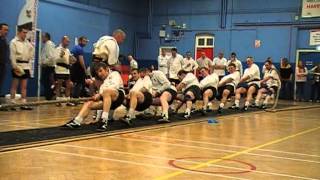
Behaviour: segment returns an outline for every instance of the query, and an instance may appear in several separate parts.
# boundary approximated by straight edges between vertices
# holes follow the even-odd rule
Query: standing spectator
[[[183,60],[184,64],[183,65],[183,69],[184,71],[194,73],[192,74],[196,75],[196,70],[198,69],[198,65],[196,61],[191,57],[191,53],[189,50],[186,54],[186,56]]]
[[[169,57],[166,54],[166,53],[165,49],[161,49],[161,53],[158,57],[158,70],[161,71],[168,77],[168,61]]]
[[[169,81],[174,84],[176,85],[179,84],[180,81],[178,77],[178,72],[182,69],[183,65],[183,56],[177,53],[177,49],[176,48],[172,48],[171,51],[172,55],[169,61]]]
[[[136,60],[134,59],[132,55],[128,55],[128,59],[130,66],[131,71],[133,69],[138,69],[138,64]]]
[[[221,51],[218,55],[218,57],[215,57],[213,60],[213,68],[215,73],[219,76],[219,80],[221,80],[225,75],[225,73],[227,62],[226,58],[224,58],[224,55]]]
[[[51,100],[53,96],[54,75],[55,63],[56,52],[55,45],[51,40],[51,37],[49,33],[45,32],[42,36],[43,47],[41,51],[41,82],[44,87],[44,93],[46,100]]]
[[[16,92],[19,84],[20,82],[21,97],[21,101],[22,103],[26,103],[27,91],[27,79],[30,78],[30,74],[31,66],[30,62],[32,59],[34,55],[34,48],[30,42],[26,39],[26,36],[28,32],[28,30],[22,27],[18,27],[18,31],[17,36],[13,39],[11,40],[10,45],[10,56],[12,67],[12,75],[13,77],[10,91],[11,97],[11,102],[13,103],[17,103],[15,102],[15,98]],[[21,109],[24,110],[30,110],[33,108],[26,106],[22,106]]]
[[[212,60],[207,57],[205,52],[203,50],[201,53],[201,57],[196,60],[198,64],[198,68],[200,69],[204,67],[208,69],[211,73],[212,69],[212,65],[213,66]]]
[[[71,54],[68,48],[70,41],[69,37],[67,36],[63,36],[61,43],[56,49],[57,51],[57,55],[55,73],[55,78],[57,82],[56,85],[56,99],[59,100],[70,99],[72,84],[71,80],[70,79],[70,73],[69,69],[71,64],[73,63],[72,61]],[[65,97],[67,98],[62,98],[61,93],[61,89],[63,85],[64,82],[66,87],[65,90]],[[62,104],[57,104],[60,105]]]
[[[78,45],[75,46],[71,51],[72,55],[76,58],[76,62],[72,65],[71,70],[71,79],[74,84],[73,93],[73,98],[79,98],[81,94],[83,91],[85,84],[86,71],[86,67],[84,57],[84,48],[86,45],[88,41],[86,37],[82,36],[78,39]]]
[[[9,28],[7,24],[3,23],[0,23],[0,94],[3,86],[3,84],[5,77],[6,69],[6,65],[8,61],[9,51],[9,46],[6,37],[8,33]],[[1,101],[0,103],[1,105]]]
[[[320,100],[320,63],[319,63],[309,71],[313,74],[313,79],[311,91],[311,96],[310,101],[314,102],[318,102],[319,104]]]
[[[287,58],[282,58],[281,61],[280,68],[280,72],[281,88],[280,97],[283,99],[288,99],[286,100],[292,99],[292,91],[293,93],[291,86],[292,88],[292,74],[293,72],[290,64],[289,63]]]
[[[236,70],[239,71],[241,76],[243,75],[243,67],[241,62],[238,58],[237,60],[237,56],[235,52],[232,52],[230,56],[230,60],[227,61],[227,65],[230,65],[228,64],[232,63],[236,65]]]
[[[306,67],[304,65],[302,61],[300,61],[302,60],[298,61],[298,65],[297,65],[295,74],[296,86],[296,100],[300,101],[304,101],[304,94],[305,84],[307,80],[307,76],[308,72]]]

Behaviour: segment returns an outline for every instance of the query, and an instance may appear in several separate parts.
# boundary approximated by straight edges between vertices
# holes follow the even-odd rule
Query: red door
[[[206,54],[206,56],[212,60],[213,60],[214,56],[214,49],[211,47],[207,47],[209,48],[197,48],[196,53],[196,59],[197,59],[201,56],[201,52],[203,52],[203,50]]]

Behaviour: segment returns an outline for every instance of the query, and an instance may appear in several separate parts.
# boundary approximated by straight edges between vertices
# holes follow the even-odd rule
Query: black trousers
[[[4,85],[4,81],[6,73],[6,65],[4,64],[0,64],[0,94],[2,91],[2,89]],[[0,95],[2,95],[1,93]]]
[[[41,70],[41,84],[43,85],[44,89],[44,95],[46,100],[52,100],[53,96],[54,96],[54,92],[52,88],[51,88],[54,83],[54,67],[44,66]]]

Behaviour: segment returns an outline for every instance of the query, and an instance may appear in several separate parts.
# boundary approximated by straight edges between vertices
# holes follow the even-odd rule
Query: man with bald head
[[[93,57],[93,61],[98,62],[96,61],[101,61],[106,63],[109,66],[115,66],[119,64],[119,59],[118,61],[119,55],[119,44],[123,43],[126,37],[126,33],[122,30],[121,29],[117,29],[113,32],[112,36],[103,36],[94,44]]]
[[[69,48],[68,50],[69,43],[70,45],[70,40],[68,36],[63,36],[60,45],[56,48],[57,54],[56,60],[55,75],[55,80],[57,81],[56,88],[56,92],[57,100],[63,100],[62,96],[61,95],[61,88],[64,82],[66,84],[65,95],[66,99],[70,99],[72,82],[71,83],[70,76],[70,69],[69,71],[71,64],[75,61],[73,57],[72,57]]]

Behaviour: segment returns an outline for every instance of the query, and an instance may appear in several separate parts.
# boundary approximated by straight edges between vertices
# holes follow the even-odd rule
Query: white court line
[[[168,161],[176,158],[165,157],[148,155],[136,153],[125,152],[121,151],[117,151],[113,150],[96,148],[80,146],[75,145],[63,144],[58,144],[55,146],[71,147],[79,149],[84,149],[97,151],[104,152],[113,153],[124,154],[132,156],[136,156],[140,157],[157,159],[162,160]],[[209,166],[221,167],[223,168],[237,170],[254,172],[264,174],[280,176],[287,177],[302,179],[311,180],[317,180],[317,179],[300,176],[291,175],[287,174],[279,173],[268,172],[256,170],[250,170],[242,168],[238,168],[229,166],[225,166],[221,165],[212,164]],[[176,162],[182,162],[194,164],[199,164],[199,162],[187,160],[181,160],[177,159]]]
[[[121,163],[135,165],[149,167],[156,168],[173,170],[177,170],[177,168],[175,168],[164,166],[155,165],[153,164],[141,163],[133,161],[123,160],[115,159],[111,158],[101,157],[90,155],[78,154],[60,151],[46,149],[40,148],[35,148],[35,150],[53,153],[55,154],[59,154],[73,156],[77,157],[86,158],[92,159],[99,160],[111,161]],[[196,174],[200,174],[204,175],[220,177],[232,179],[244,180],[248,180],[248,179],[222,175],[218,174],[212,174],[200,172],[184,170],[180,170],[187,173]]]
[[[155,141],[151,141],[138,139],[127,137],[121,137],[111,136],[107,138],[119,139],[135,141],[150,143],[161,144],[176,146],[183,147],[198,149],[202,149],[211,151],[226,152],[231,153],[235,153],[239,151],[228,150],[225,150],[213,148],[201,147],[197,146],[187,145],[172,143],[163,142]],[[271,155],[262,154],[250,153],[242,153],[244,154],[256,156],[266,157],[278,159],[283,159],[297,161],[313,163],[320,164],[320,161],[307,160],[303,159],[293,158],[284,157]]]
[[[186,140],[182,139],[175,138],[163,136],[157,136],[143,135],[139,135],[142,133],[146,133],[144,132],[137,132],[132,135],[134,136],[147,137],[147,138],[151,137],[152,138],[162,138],[174,140],[183,142],[187,142],[203,144],[214,145],[227,147],[238,148],[246,149],[250,148],[250,147],[234,145],[229,145],[217,143],[214,143],[203,141]],[[319,158],[320,156],[318,155],[308,154],[300,153],[285,151],[276,150],[268,149],[257,149],[256,151],[274,152],[286,154],[299,155],[304,156],[317,157]],[[215,140],[217,139],[211,138],[204,137],[207,139]],[[203,137],[202,135],[201,138]]]

